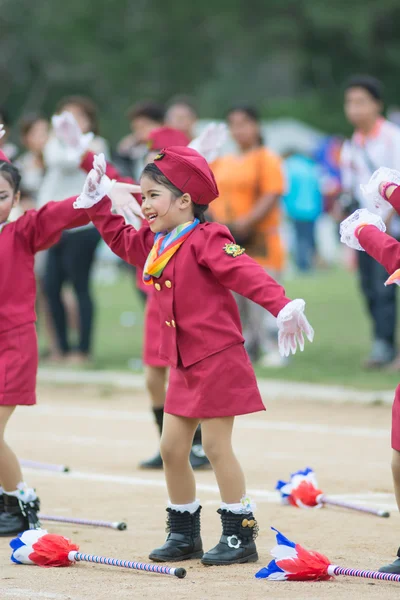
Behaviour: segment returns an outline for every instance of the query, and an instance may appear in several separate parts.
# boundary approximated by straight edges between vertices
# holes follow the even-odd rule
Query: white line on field
[[[241,429],[294,432],[307,434],[312,433],[326,435],[326,434],[335,435],[357,437],[389,438],[390,434],[389,427],[385,429],[366,427],[354,427],[337,425],[333,426],[324,424],[300,423],[281,421],[256,420],[247,417],[243,418],[236,418],[235,428]],[[95,419],[113,421],[148,422],[153,421],[149,412],[124,411],[92,408],[86,408],[51,405],[38,405],[34,409],[30,409],[29,416],[52,416],[78,418]]]
[[[23,598],[32,600],[36,600],[37,598],[41,598],[49,600],[82,600],[76,597],[73,597],[69,594],[62,594],[46,592],[36,591],[28,589],[18,588],[1,588],[1,597],[3,598],[11,597],[16,598]],[[3,594],[7,595],[4,597]]]
[[[143,444],[141,440],[131,440],[72,435],[62,435],[46,432],[31,432],[9,432],[8,439],[12,442],[18,443],[23,439],[24,441],[49,442],[71,446],[93,447],[104,448],[117,448],[124,449],[129,448],[135,451],[143,448]],[[284,461],[293,460],[293,453],[285,452],[262,450],[263,459]],[[318,455],[313,457],[312,462],[313,465],[321,464],[325,466],[328,464],[333,465],[343,464],[343,459],[339,457]],[[389,462],[381,461],[368,461],[370,467],[385,469],[389,469]],[[254,456],[254,447],[247,448],[241,448],[239,452],[240,456]],[[310,455],[309,451],[304,450],[302,455],[300,450],[295,452],[298,459],[303,455]],[[356,456],[352,461],[346,460],[346,465],[355,464],[359,465],[359,461]],[[305,457],[303,462],[310,462]]]
[[[163,478],[158,479],[144,478],[130,476],[74,471],[64,474],[33,469],[31,470],[36,476],[51,477],[58,477],[90,482],[108,483],[140,487],[148,487],[165,488],[165,482]],[[386,504],[394,498],[393,494],[366,492],[361,493],[339,494],[330,494],[331,498],[352,501],[364,501],[368,504],[372,505],[376,505],[379,500],[386,500]],[[259,488],[253,489],[247,489],[249,495],[262,501],[275,504],[279,504],[279,496],[277,492]],[[195,485],[199,491],[214,493],[219,495],[219,489],[216,485],[206,484],[199,482]],[[389,504],[393,508],[395,505]]]

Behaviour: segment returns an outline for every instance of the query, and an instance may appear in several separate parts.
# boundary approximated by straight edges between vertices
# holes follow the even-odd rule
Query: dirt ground
[[[84,563],[65,569],[46,569],[10,564],[8,540],[0,540],[0,599],[94,600],[145,599],[253,599],[360,599],[379,598],[386,600],[399,597],[400,584],[341,577],[329,582],[313,583],[270,582],[253,578],[255,572],[269,562],[274,539],[270,526],[274,526],[296,542],[326,554],[334,564],[349,567],[374,569],[393,559],[400,542],[400,519],[395,506],[390,473],[390,408],[386,406],[336,405],[298,402],[294,400],[269,403],[266,413],[237,418],[235,444],[246,474],[249,494],[256,500],[260,534],[258,540],[260,563],[240,566],[205,568],[197,560],[184,563],[189,575],[184,579]],[[162,472],[142,472],[137,467],[139,461],[153,454],[157,446],[157,439],[145,395],[139,393],[115,392],[111,388],[40,386],[39,405],[33,408],[18,408],[10,425],[8,440],[21,458],[70,465],[69,475],[25,468],[25,479],[37,488],[42,501],[42,513],[115,521],[126,520],[129,528],[125,532],[47,522],[48,531],[68,536],[80,546],[82,552],[147,562],[147,553],[164,541],[166,491]],[[390,520],[332,508],[304,511],[280,505],[274,489],[277,479],[287,477],[291,471],[311,465],[316,470],[320,486],[326,493],[391,510]],[[221,531],[217,511],[219,499],[213,473],[209,471],[197,474],[198,494],[203,506],[202,521],[204,547],[208,549],[216,543]]]

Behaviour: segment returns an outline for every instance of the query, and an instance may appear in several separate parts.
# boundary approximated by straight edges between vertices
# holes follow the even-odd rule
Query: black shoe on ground
[[[223,532],[219,542],[214,548],[204,554],[201,562],[206,566],[219,565],[227,565],[240,563],[257,562],[258,556],[256,545],[254,541],[257,536],[258,530],[257,522],[254,518],[253,513],[241,514],[236,514],[220,508],[217,512],[221,515],[222,526]]]
[[[4,537],[16,535],[26,530],[40,528],[40,522],[38,518],[38,513],[40,509],[40,502],[38,498],[30,502],[24,502],[13,496],[4,494],[4,512],[0,514],[0,536]]]
[[[197,558],[201,558],[203,554],[202,540],[200,534],[200,515],[201,507],[199,507],[193,515],[187,511],[180,512],[167,507],[167,529],[168,534],[166,542],[163,546],[152,551],[149,556],[150,560],[157,562],[174,562]]]
[[[163,468],[163,463],[162,458],[159,452],[155,455],[155,456],[150,459],[143,461],[139,464],[139,468],[144,469],[162,470]]]
[[[400,547],[397,552],[397,557],[391,564],[383,566],[377,570],[380,572],[393,574],[397,574],[400,575]]]
[[[204,452],[202,445],[194,444],[191,449],[189,460],[191,465],[194,470],[207,469],[212,467],[207,457]]]

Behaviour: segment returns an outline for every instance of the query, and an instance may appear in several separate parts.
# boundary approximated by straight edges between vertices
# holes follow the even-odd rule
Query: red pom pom
[[[323,493],[320,489],[315,488],[313,484],[307,481],[302,481],[297,488],[292,490],[289,501],[292,504],[299,506],[299,503],[312,507],[318,505],[317,497]]]
[[[80,548],[69,540],[62,536],[52,534],[48,534],[41,537],[32,547],[34,552],[29,555],[29,557],[36,565],[44,567],[62,567],[69,566],[72,564],[68,559],[69,552],[74,551],[78,551]]]
[[[290,580],[304,581],[317,580],[328,580],[332,578],[327,572],[327,568],[331,563],[327,557],[315,551],[308,551],[296,543],[297,558],[279,559],[277,562],[280,568],[287,572],[287,579]]]

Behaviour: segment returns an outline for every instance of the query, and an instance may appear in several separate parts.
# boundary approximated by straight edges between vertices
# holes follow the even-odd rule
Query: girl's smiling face
[[[0,224],[6,222],[8,218],[13,207],[19,202],[20,192],[16,193],[11,183],[2,175],[0,170]]]
[[[189,194],[184,194],[177,197],[172,191],[165,186],[156,182],[151,178],[143,175],[140,182],[142,193],[142,211],[153,233],[166,232],[172,231],[176,227],[193,219],[192,203]]]

